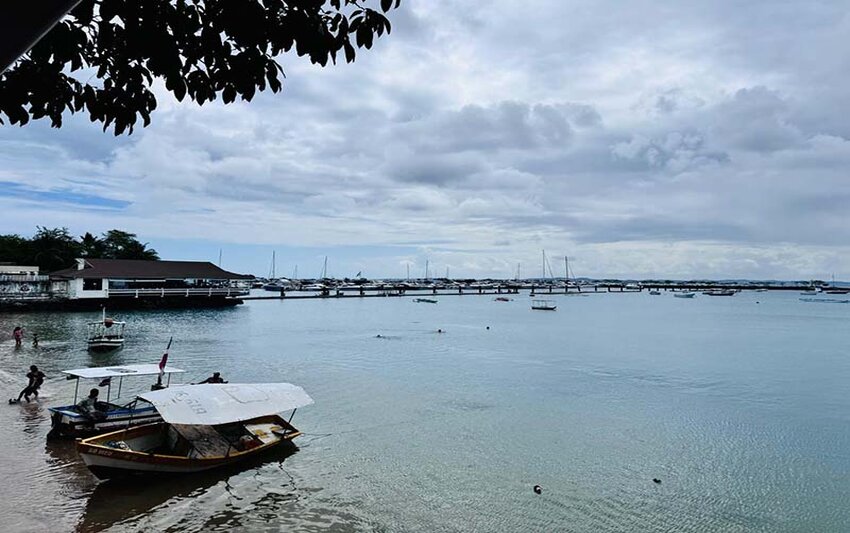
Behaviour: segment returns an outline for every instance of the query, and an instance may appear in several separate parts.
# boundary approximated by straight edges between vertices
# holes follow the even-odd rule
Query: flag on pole
[[[159,367],[160,379],[164,373],[165,368],[167,363],[169,352],[173,337],[171,337],[164,353],[159,364]]]

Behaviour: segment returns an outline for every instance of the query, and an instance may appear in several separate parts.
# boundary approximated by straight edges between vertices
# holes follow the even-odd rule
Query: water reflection
[[[295,445],[282,445],[259,456],[234,465],[195,474],[143,476],[97,482],[89,497],[83,514],[76,528],[79,533],[101,531],[116,526],[142,526],[141,522],[151,521],[157,523],[156,529],[165,529],[163,521],[179,520],[192,520],[192,516],[173,517],[170,512],[161,517],[153,511],[201,500],[212,492],[234,495],[232,489],[232,480],[247,477],[269,477],[259,474],[266,470],[286,473],[282,466],[285,460],[297,452]],[[295,492],[294,481],[287,474],[284,483],[290,493]],[[225,513],[216,520],[227,522],[230,517]],[[280,482],[280,475],[275,475],[276,480]]]

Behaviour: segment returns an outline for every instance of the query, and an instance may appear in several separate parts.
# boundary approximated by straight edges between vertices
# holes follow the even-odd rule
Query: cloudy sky
[[[850,50],[850,11],[844,1],[610,1],[406,0],[393,17],[393,33],[352,64],[320,69],[295,56],[280,59],[287,75],[284,92],[229,106],[180,104],[163,93],[151,127],[118,139],[78,116],[56,131],[43,124],[0,129],[0,232],[31,235],[36,225],[66,226],[76,233],[117,228],[135,232],[168,259],[217,260],[221,248],[224,268],[266,275],[275,249],[278,275],[318,276],[326,254],[331,275],[385,277],[423,274],[427,258],[435,275],[513,277],[520,262],[523,275],[539,275],[544,248],[558,273],[567,254],[577,276],[713,278],[850,279]]]

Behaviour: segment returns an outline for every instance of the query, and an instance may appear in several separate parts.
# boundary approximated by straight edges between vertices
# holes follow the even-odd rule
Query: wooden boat
[[[533,310],[543,310],[552,311],[556,310],[556,306],[553,300],[533,300],[531,308]]]
[[[296,409],[314,402],[301,387],[286,383],[262,383],[258,384],[211,384],[174,387],[142,394],[138,397],[153,404],[163,418],[163,422],[134,427],[78,441],[77,450],[92,473],[101,480],[136,474],[170,474],[199,472],[236,463],[280,445],[289,443],[301,433],[288,421],[277,413],[291,410],[293,417]]]
[[[420,303],[431,303],[435,304],[439,301],[435,299],[423,298],[416,298],[412,301]]]
[[[111,318],[106,317],[106,312],[104,307],[101,321],[92,322],[88,324],[88,337],[87,342],[89,351],[101,353],[116,350],[122,348],[124,344],[124,330],[127,323],[116,321]]]
[[[119,401],[125,377],[163,375],[167,376],[166,387],[170,384],[172,374],[185,372],[184,370],[166,365],[161,372],[157,364],[130,365],[76,369],[61,371],[67,375],[67,380],[76,380],[73,404],[47,408],[51,414],[51,428],[47,438],[66,437],[73,438],[96,435],[127,427],[161,421],[161,416],[150,403],[136,399],[128,402]],[[105,401],[96,402],[93,414],[82,412],[77,405],[80,379],[96,380],[107,388]],[[116,377],[118,382],[115,404],[111,402],[112,397],[111,388],[112,382]]]

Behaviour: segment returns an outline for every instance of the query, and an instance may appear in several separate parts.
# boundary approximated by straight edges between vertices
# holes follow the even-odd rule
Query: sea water
[[[506,531],[850,531],[850,305],[802,302],[796,293],[743,293],[730,297],[697,296],[694,300],[644,294],[553,295],[557,311],[532,311],[526,292],[499,303],[491,295],[439,296],[437,305],[393,297],[248,302],[233,309],[119,312],[114,318],[127,321],[125,349],[109,355],[91,355],[86,352],[85,323],[99,318],[98,313],[0,314],[0,385],[6,397],[17,397],[29,365],[36,364],[49,376],[37,402],[0,408],[0,473],[4,482],[0,519],[5,531]],[[174,478],[98,483],[78,458],[72,442],[46,442],[50,406],[72,401],[75,382],[63,379],[60,370],[88,366],[157,362],[173,335],[169,363],[188,371],[176,381],[196,382],[219,370],[231,382],[284,381],[304,386],[316,404],[297,410],[292,423],[304,432],[297,453],[276,452],[236,468]],[[153,378],[125,379],[122,396],[148,389]],[[16,324],[27,330],[24,346],[16,349],[10,333]],[[39,334],[40,347],[30,346],[32,332]],[[97,383],[81,383],[83,392]]]

